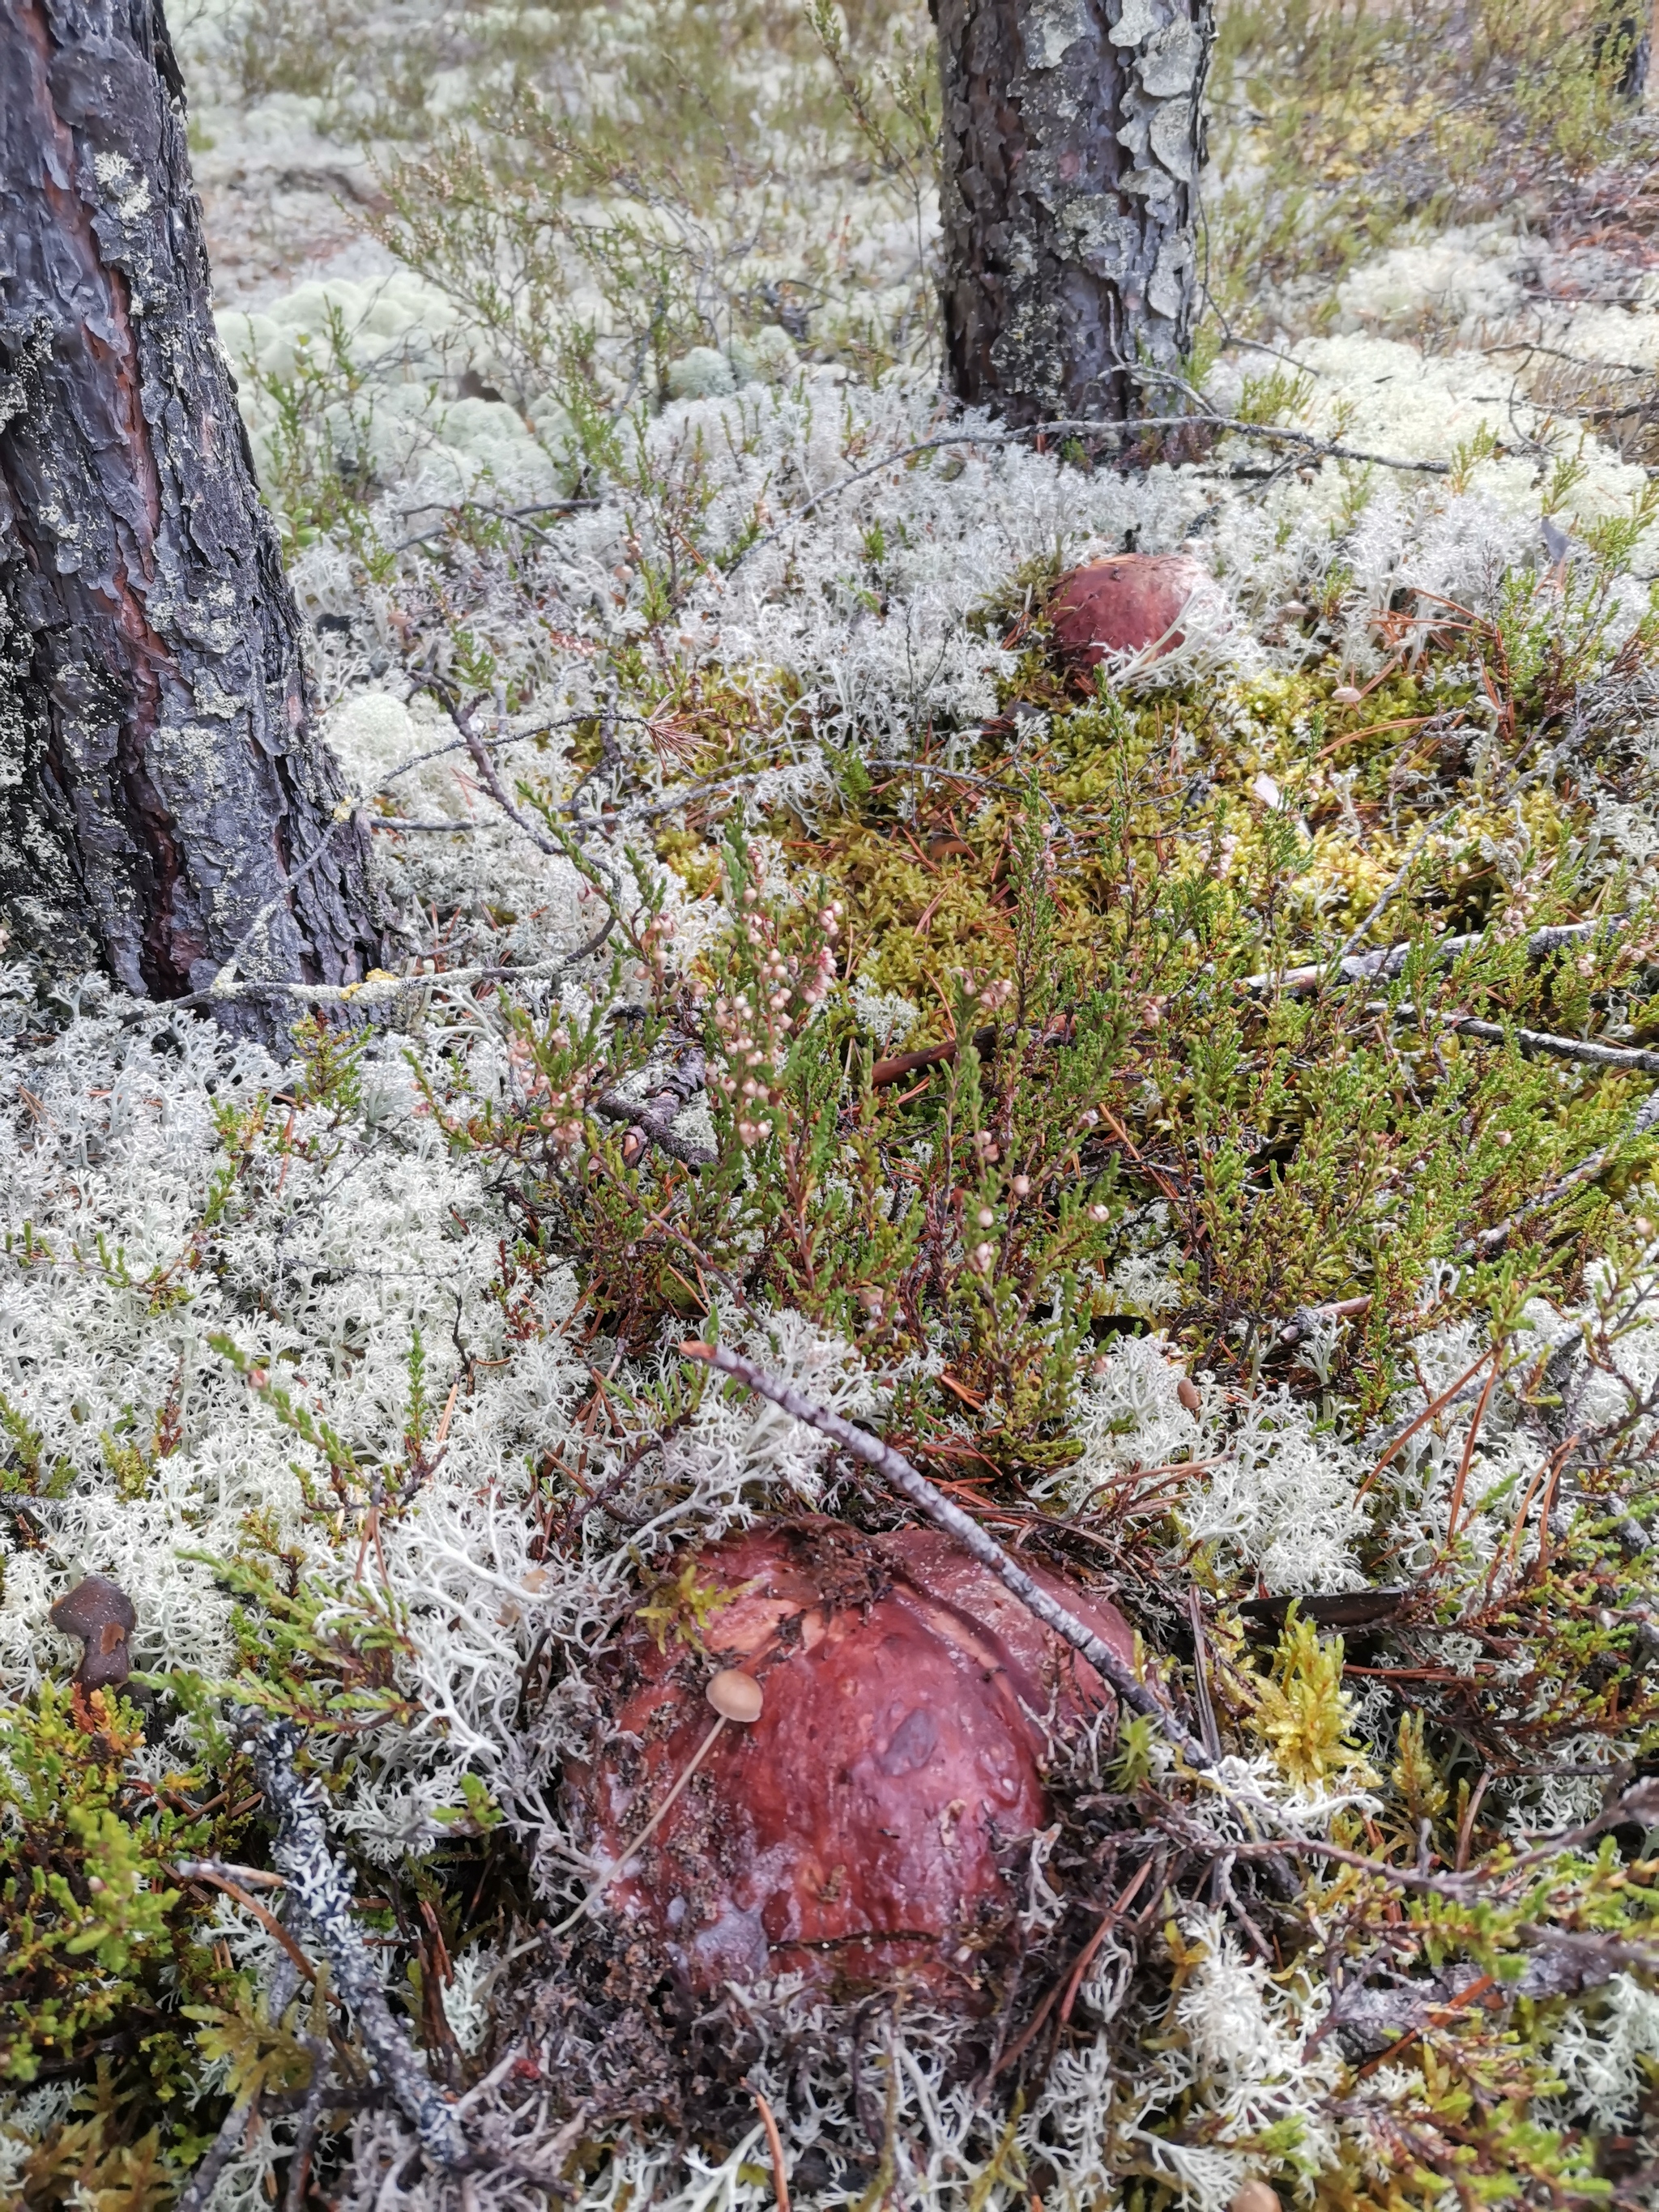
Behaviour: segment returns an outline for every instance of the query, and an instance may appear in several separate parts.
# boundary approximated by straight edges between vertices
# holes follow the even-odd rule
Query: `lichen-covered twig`
[[[312,2155],[323,2112],[326,2109],[331,2087],[331,2052],[320,2039],[307,2039],[313,2057],[313,2076],[299,2113],[283,2203],[283,2212],[302,2212],[309,2179]]]
[[[422,2148],[438,2167],[453,2170],[468,2160],[468,2145],[449,2100],[431,2079],[404,2030],[392,2014],[353,1914],[351,1877],[329,1845],[319,1784],[301,1779],[294,1760],[301,1735],[290,1722],[277,1719],[262,1729],[254,1744],[255,1775],[278,1827],[272,1857],[328,1954],[334,1991],[350,2011],[375,2068],[415,2129]]]
[[[222,2172],[243,2141],[258,2102],[257,2095],[235,2104],[227,2114],[211,2143],[176,2203],[173,2212],[204,2212]]]
[[[1401,974],[1415,946],[1409,941],[1363,953],[1345,953],[1340,961],[1316,961],[1254,974],[1239,979],[1236,987],[1255,994],[1272,991],[1302,996],[1328,984],[1395,979]],[[1550,926],[1531,933],[1527,941],[1529,957],[1535,960],[1599,934],[1614,933],[1626,917],[1602,915],[1583,922]],[[1433,964],[1444,967],[1488,941],[1490,933],[1478,932],[1445,938],[1430,945]]]
[[[636,1156],[642,1153],[646,1139],[685,1165],[698,1166],[712,1164],[719,1155],[696,1139],[678,1134],[673,1125],[686,1102],[676,1102],[672,1115],[658,1110],[656,1102],[630,1101],[609,1092],[593,1101],[595,1111],[611,1121],[625,1121],[630,1125],[623,1143],[633,1138],[636,1142],[628,1149]]]
[[[1040,1586],[978,1522],[943,1495],[895,1449],[795,1391],[789,1385],[726,1347],[690,1340],[679,1346],[682,1352],[726,1373],[794,1417],[829,1437],[882,1474],[890,1484],[992,1572],[1035,1616],[1085,1657],[1130,1709],[1157,1722],[1168,1739],[1194,1768],[1208,1768],[1212,1763],[1207,1753],[1167,1705],[1101,1638]]]
[[[1579,1039],[1518,1026],[1506,1025],[1456,1013],[1437,1013],[1430,1017],[1449,1030],[1486,1042],[1502,1043],[1512,1040],[1523,1050],[1592,1066],[1659,1074],[1659,1052],[1609,1044],[1599,1039]],[[1414,1018],[1408,1009],[1397,1010],[1403,1019]]]
[[[1357,1318],[1369,1309],[1373,1301],[1370,1293],[1363,1294],[1342,1300],[1328,1302],[1320,1305],[1298,1309],[1275,1333],[1273,1340],[1277,1345],[1291,1346],[1315,1336],[1322,1328],[1334,1322]]]
[[[1418,459],[1357,449],[1284,426],[1263,424],[1201,411],[1186,414],[1136,417],[1127,423],[1063,417],[1014,428],[982,428],[939,434],[896,449],[835,481],[790,513],[784,521],[750,542],[732,564],[732,569],[796,526],[823,505],[885,470],[939,450],[966,447],[1004,447],[1044,435],[1072,435],[1119,441],[1161,430],[1201,430],[1293,447],[1308,460],[1339,459],[1428,475],[1447,475],[1451,465],[1444,461]]]
[[[1624,1136],[1595,1151],[1501,1223],[1465,1241],[1454,1255],[1460,1260],[1486,1259],[1499,1251],[1516,1228],[1553,1207],[1584,1184],[1595,1179],[1606,1168],[1622,1146],[1650,1134],[1659,1123],[1659,1090],[1656,1090],[1639,1107]]]
[[[698,1166],[714,1164],[719,1154],[695,1139],[678,1133],[674,1125],[678,1115],[705,1087],[706,1065],[703,1053],[695,1046],[658,1078],[658,1088],[647,1100],[631,1099],[614,1089],[594,1100],[595,1111],[611,1121],[625,1121],[630,1125],[624,1139],[624,1157],[631,1165],[643,1154],[647,1140],[684,1164]]]

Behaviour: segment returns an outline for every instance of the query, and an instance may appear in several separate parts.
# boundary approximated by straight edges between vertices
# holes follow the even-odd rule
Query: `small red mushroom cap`
[[[1055,644],[1063,660],[1091,669],[1109,654],[1139,654],[1152,649],[1152,659],[1161,659],[1185,641],[1181,620],[1195,598],[1213,589],[1209,574],[1199,562],[1185,554],[1122,555],[1074,568],[1061,579],[1048,605],[1048,614]]]
[[[131,1600],[119,1585],[105,1577],[89,1575],[52,1606],[50,1617],[55,1627],[82,1640],[85,1649],[75,1678],[88,1690],[118,1687],[127,1680],[131,1670],[127,1639],[138,1618]]]

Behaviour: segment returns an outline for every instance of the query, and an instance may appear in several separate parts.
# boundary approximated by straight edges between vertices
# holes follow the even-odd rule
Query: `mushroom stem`
[[[732,1376],[787,1413],[826,1435],[879,1472],[890,1485],[993,1573],[1039,1620],[1085,1657],[1130,1709],[1158,1723],[1172,1745],[1194,1769],[1209,1769],[1215,1762],[1161,1698],[1135,1676],[1121,1658],[1079,1619],[1047,1593],[976,1522],[947,1498],[892,1447],[804,1396],[735,1352],[695,1340],[680,1343],[679,1352]]]
[[[570,1914],[550,1932],[554,1937],[564,1934],[585,1917],[604,1893],[657,1829],[696,1771],[726,1723],[726,1715],[718,1716],[697,1749],[649,1820],[633,1838]]]

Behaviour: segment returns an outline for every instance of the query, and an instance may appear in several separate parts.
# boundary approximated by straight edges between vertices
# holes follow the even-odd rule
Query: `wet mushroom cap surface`
[[[1094,1669],[1045,1628],[985,1569],[940,1534],[917,1527],[877,1537],[817,1516],[763,1526],[696,1554],[696,1583],[721,1595],[702,1610],[702,1650],[653,1616],[628,1624],[611,1657],[611,1703],[596,1758],[568,1777],[586,1844],[604,1863],[616,1860],[665,1797],[708,1732],[710,1674],[738,1669],[759,1686],[763,1702],[752,1723],[725,1729],[656,1834],[606,1890],[606,1910],[656,1942],[674,1969],[697,1989],[799,1972],[811,1986],[848,1990],[889,1980],[902,1969],[944,2003],[975,2010],[985,2001],[987,1956],[1015,1942],[1021,1845],[1051,1817],[1042,1775],[1049,1732],[1060,1736],[1112,1702]],[[1133,1632],[1115,1608],[1036,1568],[1035,1576],[1130,1661]]]

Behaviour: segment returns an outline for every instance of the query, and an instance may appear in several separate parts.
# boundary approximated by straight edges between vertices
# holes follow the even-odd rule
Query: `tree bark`
[[[189,170],[182,85],[158,0],[11,0],[0,43],[0,899],[14,942],[64,975],[101,963],[128,992],[167,1000],[205,987],[273,901],[238,964],[246,976],[349,982],[372,965],[378,939],[363,826],[346,812],[338,768],[310,729],[299,616],[258,493],[233,380],[215,333],[201,217]],[[231,1012],[239,1027],[259,1029],[272,1018],[245,1004]]]
[[[1136,411],[1139,381],[1130,370],[1176,372],[1189,343],[1197,295],[1197,180],[1203,157],[1202,90],[1213,37],[1213,0],[936,0],[944,91],[944,302],[949,377],[963,401],[989,406],[1016,424],[1056,419],[1123,420]]]

